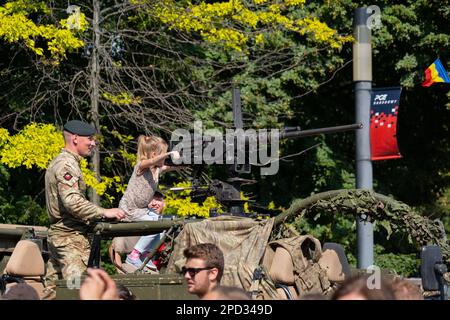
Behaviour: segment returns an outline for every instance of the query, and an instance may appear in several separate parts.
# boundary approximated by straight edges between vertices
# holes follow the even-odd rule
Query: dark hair
[[[223,274],[224,266],[224,256],[222,251],[215,244],[209,243],[206,243],[195,245],[184,250],[183,255],[188,259],[197,258],[205,260],[206,267],[217,268],[218,270],[217,282],[220,282]]]
[[[338,300],[344,296],[351,294],[357,294],[361,296],[367,300],[396,300],[393,289],[389,281],[383,277],[381,277],[380,282],[380,288],[369,288],[368,283],[370,283],[369,275],[358,275],[348,279],[344,281],[341,285],[334,293],[331,299],[334,300]]]
[[[309,293],[311,294],[306,294],[300,297],[299,296],[299,300],[327,300],[327,297],[324,295],[316,293]]]
[[[424,298],[419,286],[405,279],[401,279],[397,278],[392,281],[392,284],[393,290],[397,300],[423,300]]]
[[[120,300],[136,300],[136,296],[125,286],[121,284],[119,284],[117,285],[117,289],[118,295]]]
[[[162,191],[158,189],[156,191],[155,189],[154,196],[154,197],[158,197],[163,199],[164,197],[164,195]]]
[[[32,287],[29,285],[25,283],[18,283],[18,284],[11,287],[1,296],[1,300],[40,300],[38,292]]]
[[[251,300],[251,296],[250,293],[241,288],[237,287],[227,286],[216,286],[211,292],[217,293],[217,300]]]

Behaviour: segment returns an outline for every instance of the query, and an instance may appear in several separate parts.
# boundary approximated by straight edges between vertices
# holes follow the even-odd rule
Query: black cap
[[[156,191],[155,189],[154,195],[158,195],[163,198],[164,198],[164,193],[160,190],[162,189],[157,189]]]
[[[75,134],[81,136],[91,136],[95,134],[96,132],[95,128],[91,125],[85,122],[77,120],[71,120],[64,125],[64,131],[67,131],[73,134]]]

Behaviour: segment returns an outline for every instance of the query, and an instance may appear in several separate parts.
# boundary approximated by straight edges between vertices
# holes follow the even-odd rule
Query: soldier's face
[[[75,135],[74,140],[77,150],[79,155],[85,157],[85,156],[89,156],[92,152],[96,145],[95,137],[91,136],[81,136]]]

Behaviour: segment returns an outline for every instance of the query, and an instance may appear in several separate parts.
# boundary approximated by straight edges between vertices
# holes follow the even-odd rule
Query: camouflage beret
[[[64,125],[64,131],[67,131],[73,134],[75,134],[81,136],[91,136],[95,134],[96,133],[95,128],[91,125],[85,122],[77,120],[71,120]]]

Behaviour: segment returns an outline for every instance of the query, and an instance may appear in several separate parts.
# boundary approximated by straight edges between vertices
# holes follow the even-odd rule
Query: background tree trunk
[[[92,123],[95,128],[97,133],[100,133],[99,108],[98,106],[99,102],[99,82],[100,70],[98,53],[100,46],[100,31],[99,24],[100,6],[98,1],[93,0],[93,47],[90,64],[91,64],[90,82],[91,86],[90,94],[91,102],[91,111]],[[91,158],[91,165],[97,179],[100,180],[100,149],[98,145]],[[90,190],[90,197],[91,201],[100,206],[100,198],[92,187]]]

